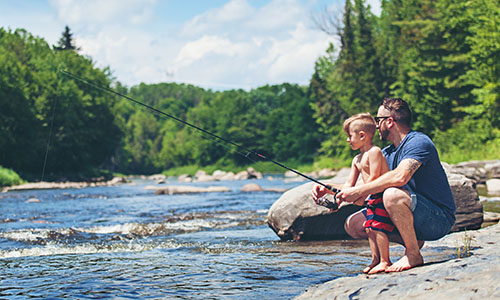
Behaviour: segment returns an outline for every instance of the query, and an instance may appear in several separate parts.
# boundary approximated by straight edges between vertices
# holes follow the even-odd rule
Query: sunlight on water
[[[246,182],[223,182],[232,192],[188,195],[155,195],[152,191],[143,189],[152,182],[137,181],[130,185],[63,190],[52,190],[9,192],[0,195],[0,265],[2,269],[0,276],[0,298],[100,298],[223,299],[259,298],[270,299],[289,299],[302,293],[307,287],[339,277],[357,275],[370,260],[368,241],[281,242],[265,222],[267,210],[281,194],[269,192],[244,193],[239,191]],[[264,187],[288,188],[301,184],[262,180],[257,183]],[[432,255],[446,257],[447,249],[441,249]],[[36,197],[40,202],[25,202]]]

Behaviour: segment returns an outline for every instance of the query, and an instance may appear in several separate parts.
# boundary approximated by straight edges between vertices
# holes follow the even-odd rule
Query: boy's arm
[[[356,161],[358,160],[359,156],[358,154],[357,156],[355,156],[353,160],[352,160],[350,173],[348,178],[344,184],[342,189],[353,187],[356,183],[358,179],[360,173],[356,166]]]

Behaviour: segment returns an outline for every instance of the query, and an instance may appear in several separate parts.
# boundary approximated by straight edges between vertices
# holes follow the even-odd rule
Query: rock
[[[266,220],[271,229],[283,240],[319,240],[341,238],[347,237],[344,227],[344,223],[347,217],[362,208],[360,206],[350,205],[345,206],[335,213],[330,213],[330,210],[322,206],[317,205],[312,198],[311,192],[314,182],[308,182],[286,192],[273,204],[269,210]]]
[[[349,215],[361,209],[360,206],[352,205],[346,206],[337,212],[332,213],[326,208],[315,204],[311,194],[313,183],[309,182],[285,192],[269,209],[267,219],[267,223],[282,240],[288,240],[293,239],[298,240],[327,239],[344,238],[346,235],[343,224]],[[457,209],[456,216],[456,222],[452,229],[454,231],[479,229],[483,221],[483,209],[473,181],[460,174],[449,174],[449,180],[451,189],[454,196]],[[338,183],[339,179],[335,178],[327,182],[330,183]],[[345,171],[341,171],[338,176],[344,177]]]
[[[335,176],[336,176],[337,172],[336,173],[333,169],[327,168],[325,169],[321,169],[318,173],[318,178],[331,178]]]
[[[178,177],[178,181],[181,182],[192,182],[193,180],[192,176],[187,174],[183,174]]]
[[[500,178],[500,160],[496,161],[491,161],[487,162],[484,168],[487,174],[487,177],[490,178]]]
[[[461,259],[455,258],[442,261],[427,262],[422,266],[398,273],[367,275],[363,274],[335,279],[309,288],[301,295],[297,296],[295,300],[313,299],[317,300],[336,299],[437,299],[445,298],[450,299],[500,299],[500,286],[498,282],[498,275],[500,271],[500,253],[498,249],[500,242],[500,223],[477,231],[468,231],[467,234],[472,236],[471,245],[472,255]],[[453,233],[437,241],[427,242],[423,249],[424,260],[426,260],[425,250],[429,247],[433,251],[441,251],[447,248],[455,249],[457,244],[462,242],[465,233]],[[395,250],[391,247],[391,254]]]
[[[166,176],[162,174],[153,174],[155,175],[151,175],[146,179],[154,181],[166,180]]]
[[[263,177],[262,173],[261,173],[257,171],[251,167],[250,166],[247,170],[247,171],[249,175],[249,179],[262,179]]]
[[[263,191],[263,188],[257,184],[253,183],[248,183],[250,184],[245,184],[241,189],[242,192],[248,192]]]
[[[232,191],[229,188],[221,186],[200,187],[196,186],[165,186],[167,187],[157,188],[155,190],[155,195],[167,194],[171,195],[176,194],[203,193],[214,192],[228,192]]]
[[[487,190],[488,194],[493,195],[500,195],[500,179],[494,178],[495,179],[490,179],[486,181]]]
[[[29,198],[29,199],[24,202],[27,203],[40,203],[41,201],[40,199],[36,198]]]
[[[500,178],[500,160],[493,160],[489,161],[475,161],[463,162],[452,166],[452,173],[456,173],[461,174],[471,179],[476,183],[485,183],[487,179],[492,178]]]
[[[115,177],[106,183],[108,184],[106,185],[114,185],[123,183],[127,183],[128,182],[126,178],[122,177]]]
[[[455,201],[456,209],[456,220],[455,224],[452,228],[452,232],[466,229],[468,230],[480,228],[483,221],[483,208],[481,203],[475,186],[472,180],[460,174],[449,174],[448,179]]]
[[[485,223],[496,223],[500,221],[500,213],[490,212],[484,212],[483,221]]]
[[[256,171],[252,168],[248,168],[246,171],[242,171],[237,173],[235,176],[235,180],[242,180],[255,179],[259,179],[263,178],[263,177],[262,173]]]

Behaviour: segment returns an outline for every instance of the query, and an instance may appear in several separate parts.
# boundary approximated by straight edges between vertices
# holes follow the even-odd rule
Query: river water
[[[232,181],[212,183],[192,183],[198,186],[219,185],[229,187],[232,192],[183,195],[157,195],[144,188],[154,182],[139,180],[118,186],[52,190],[12,191],[0,195],[0,299],[59,299],[63,298],[80,299],[94,298],[134,299],[290,299],[304,292],[307,287],[343,276],[356,276],[370,261],[368,241],[352,241],[281,242],[265,222],[267,211],[280,194],[272,192],[245,193],[240,191],[243,185],[250,182],[258,184],[264,188],[292,188],[302,183],[288,183],[280,179],[267,179],[254,181]],[[427,249],[427,256],[447,257],[451,255],[449,249]],[[32,198],[38,198],[41,202],[32,202]],[[166,184],[180,184],[172,180]]]

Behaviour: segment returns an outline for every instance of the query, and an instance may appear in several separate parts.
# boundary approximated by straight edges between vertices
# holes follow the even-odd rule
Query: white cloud
[[[218,9],[213,9],[194,18],[185,24],[183,32],[188,32],[197,38],[187,41],[177,56],[175,80],[199,80],[205,83],[229,83],[233,85],[239,84],[243,87],[255,87],[266,84],[275,84],[284,82],[305,83],[309,80],[314,68],[314,63],[317,58],[325,53],[331,38],[310,24],[310,12],[305,11],[305,7],[296,0],[275,0],[262,7],[249,9],[247,1],[235,0]],[[239,12],[231,19],[222,17],[232,10]],[[205,75],[206,68],[211,71]]]
[[[81,53],[92,57],[98,67],[110,67],[117,79],[128,86],[144,83],[153,83],[169,81],[189,83],[207,88],[223,89],[232,88],[253,88],[267,84],[277,84],[285,82],[306,84],[310,78],[314,69],[314,63],[319,56],[324,54],[331,38],[311,24],[311,13],[307,5],[297,0],[274,0],[261,7],[253,6],[253,1],[243,0],[233,0],[218,8],[211,9],[192,17],[176,28],[160,19],[164,16],[151,14],[152,10],[161,13],[155,5],[156,0],[141,1],[133,0],[80,1],[76,0],[49,0],[57,10],[57,15],[69,25],[71,29],[76,28],[75,35],[76,44],[82,49]],[[131,20],[141,20],[145,22],[140,27]],[[152,27],[156,30],[146,30]]]
[[[215,30],[219,30],[227,26],[227,24],[233,24],[252,15],[255,10],[252,6],[250,6],[246,0],[232,0],[220,8],[209,10],[195,17],[184,24],[181,34],[185,36],[194,36]]]
[[[223,56],[227,56],[244,55],[246,47],[244,43],[232,43],[229,39],[216,36],[205,35],[196,41],[189,42],[181,49],[177,57],[176,62],[179,68],[193,63],[197,60],[199,60],[209,54],[217,54]]]

